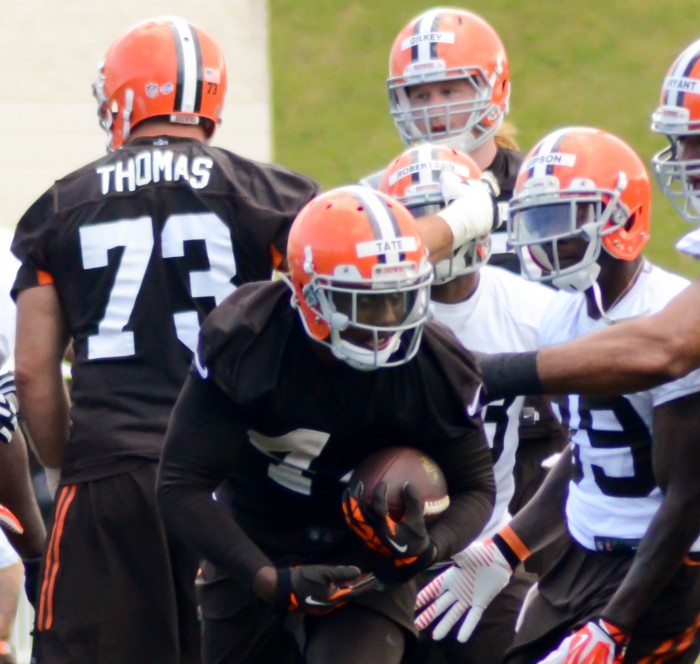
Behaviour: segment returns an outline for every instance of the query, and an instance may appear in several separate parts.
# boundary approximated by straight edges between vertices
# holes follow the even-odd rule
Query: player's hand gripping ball
[[[446,482],[442,471],[432,459],[417,449],[404,447],[393,447],[376,452],[364,460],[353,472],[343,498],[343,510],[346,521],[355,534],[371,549],[391,561],[392,572],[403,568],[401,575],[392,574],[395,581],[399,577],[408,578],[432,563],[435,551],[425,525],[436,519],[450,505]]]
[[[354,491],[360,482],[363,486],[361,503],[371,508],[376,487],[381,481],[387,484],[387,502],[388,512],[391,518],[398,521],[404,516],[405,510],[403,491],[406,482],[410,483],[421,503],[422,514],[427,524],[436,520],[450,504],[446,481],[443,472],[434,460],[416,448],[398,446],[380,450],[372,454],[362,461],[352,473],[349,484],[350,492]]]

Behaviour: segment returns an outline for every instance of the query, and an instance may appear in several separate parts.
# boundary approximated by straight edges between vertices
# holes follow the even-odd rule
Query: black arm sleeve
[[[227,507],[213,499],[212,493],[226,476],[228,471],[236,462],[239,452],[246,443],[246,426],[235,418],[235,405],[212,383],[189,376],[179,397],[171,417],[159,470],[157,486],[157,499],[162,518],[167,530],[193,548],[201,556],[227,572],[248,588],[259,568],[273,564],[239,526]]]
[[[479,444],[457,445],[450,445],[436,458],[446,477],[450,499],[450,506],[429,529],[430,536],[437,549],[437,560],[445,559],[464,548],[479,535],[492,513],[495,497],[495,485],[491,452],[483,439]]]
[[[520,395],[542,394],[543,390],[537,370],[537,351],[530,352],[489,354],[478,354],[477,359],[479,368],[481,372],[489,401]]]

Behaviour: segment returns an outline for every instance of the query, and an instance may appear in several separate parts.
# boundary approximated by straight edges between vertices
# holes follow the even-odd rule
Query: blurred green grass
[[[512,0],[476,0],[461,6],[481,14],[499,32],[509,54],[512,84],[510,121],[517,127],[520,148],[527,149],[546,133],[560,126],[578,124],[597,126],[616,133],[631,144],[647,162],[666,142],[649,131],[649,116],[656,105],[663,76],[677,54],[700,34],[696,1],[680,0],[670,3],[647,0],[591,0],[587,2],[516,2]],[[432,5],[416,0],[268,0],[275,161],[316,177],[326,188],[351,182],[389,162],[403,148],[390,119],[385,85],[389,50],[396,34],[407,21]],[[659,264],[692,277],[697,271],[697,263],[676,253],[673,242],[690,228],[674,214],[670,205],[654,186],[652,238],[646,255]]]

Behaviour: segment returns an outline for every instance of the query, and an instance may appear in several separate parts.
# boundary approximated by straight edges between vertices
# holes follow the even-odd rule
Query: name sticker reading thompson
[[[536,155],[529,159],[524,168],[529,169],[537,166],[546,165],[572,167],[576,164],[576,155],[572,153],[563,153],[553,152],[546,154]]]
[[[417,249],[416,237],[397,237],[390,239],[380,239],[356,244],[356,250],[358,258],[362,258],[380,255],[392,252],[411,252]]]

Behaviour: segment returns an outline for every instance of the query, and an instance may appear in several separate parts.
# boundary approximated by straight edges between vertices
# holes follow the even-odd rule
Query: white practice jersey
[[[16,258],[11,254],[10,247],[12,239],[12,233],[7,229],[0,227],[0,372],[6,363],[10,369],[14,364],[13,360],[15,333],[15,324],[16,316],[14,303],[11,298],[10,293],[19,264]]]
[[[480,279],[477,289],[468,300],[454,304],[432,303],[435,319],[450,327],[467,349],[485,353],[530,351],[538,348],[539,329],[542,317],[555,295],[555,291],[499,268],[486,265],[479,270]],[[518,437],[519,416],[523,406],[523,396],[489,403],[483,410],[484,428],[493,453],[496,488],[496,500],[492,516],[479,538],[492,537],[509,519],[508,506],[514,492],[514,479],[513,474]]]
[[[569,486],[566,513],[569,533],[583,546],[591,550],[606,550],[614,545],[615,540],[637,540],[643,537],[662,500],[662,495],[654,479],[651,454],[654,408],[668,402],[700,390],[700,371],[696,371],[681,379],[662,385],[647,391],[613,397],[594,397],[571,395],[553,400],[554,411],[571,430],[574,449],[574,474]],[[647,262],[631,290],[606,314],[615,321],[651,314],[659,310],[689,283],[686,279],[666,271]],[[540,336],[541,346],[566,342],[607,326],[605,321],[592,319],[588,316],[584,294],[568,295],[558,293],[543,321]],[[700,550],[699,539],[692,550]]]

